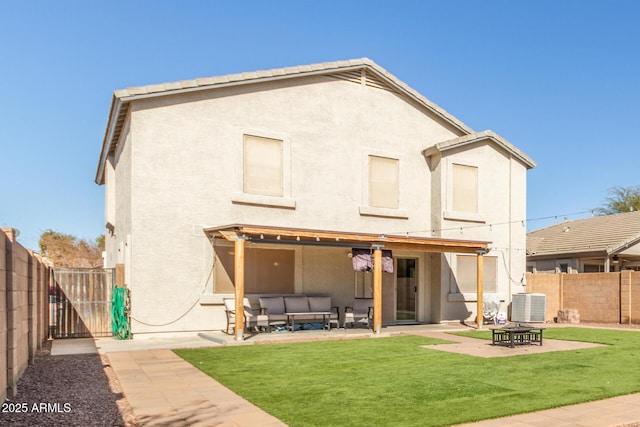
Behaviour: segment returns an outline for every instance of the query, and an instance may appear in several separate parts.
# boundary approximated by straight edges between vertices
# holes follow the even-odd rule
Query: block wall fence
[[[547,305],[546,320],[553,320],[559,310],[572,309],[578,310],[581,322],[602,323],[640,324],[640,272],[625,270],[620,272],[604,273],[557,274],[527,273],[527,279],[526,292],[543,293],[547,295]]]
[[[9,228],[0,228],[0,400],[13,397],[17,392],[17,383],[29,364],[33,364],[35,355],[48,338],[48,287],[51,269],[39,256],[26,249],[16,241],[16,230]]]

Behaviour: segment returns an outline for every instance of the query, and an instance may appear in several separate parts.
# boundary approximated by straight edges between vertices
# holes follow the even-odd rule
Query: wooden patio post
[[[373,297],[374,301],[373,324],[373,331],[376,335],[381,333],[382,315],[382,252],[380,246],[376,246],[374,251],[373,274]]]
[[[477,329],[482,329],[483,323],[483,271],[484,251],[478,251],[477,254]]]
[[[235,294],[235,341],[243,341],[244,323],[244,306],[243,302],[244,298],[244,273],[245,245],[244,247],[245,239],[238,235],[235,240],[234,261]]]

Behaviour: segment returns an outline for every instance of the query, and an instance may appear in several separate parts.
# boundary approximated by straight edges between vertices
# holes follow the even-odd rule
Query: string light
[[[390,235],[400,235],[404,234],[408,236],[409,234],[429,232],[430,231],[432,236],[436,236],[437,232],[450,231],[459,230],[461,234],[466,229],[470,229],[488,227],[492,230],[492,226],[509,225],[517,223],[521,223],[524,228],[528,222],[552,219],[557,220],[559,216],[567,218],[571,216],[582,215],[589,213],[593,215],[595,211],[591,210],[576,212],[572,213],[527,219],[522,219],[498,223],[486,224],[479,224],[464,226],[459,226],[447,228],[424,230],[420,230],[408,231],[404,230],[396,232],[390,232],[385,234]]]

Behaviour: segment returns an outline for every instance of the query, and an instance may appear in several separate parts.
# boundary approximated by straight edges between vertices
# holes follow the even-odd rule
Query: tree
[[[47,230],[40,235],[39,244],[42,255],[47,257],[57,267],[77,267],[82,268],[99,267],[103,266],[102,253],[104,246],[104,236],[100,236],[93,242],[78,238],[70,234],[66,234],[51,230]]]
[[[609,195],[603,205],[595,209],[594,212],[598,215],[607,215],[626,212],[630,212],[640,210],[640,186],[628,187],[614,186],[616,187],[609,188],[608,193]]]

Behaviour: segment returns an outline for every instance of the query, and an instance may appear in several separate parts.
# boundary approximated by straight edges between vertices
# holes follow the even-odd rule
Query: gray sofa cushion
[[[261,308],[265,310],[267,315],[273,315],[284,314],[285,312],[284,297],[260,297],[259,299]]]
[[[315,312],[327,312],[331,311],[331,298],[327,296],[326,297],[320,296],[309,296],[308,299],[309,307],[310,311]]]
[[[300,313],[309,312],[309,306],[308,299],[305,295],[300,297],[284,297],[285,303],[286,312],[293,313]]]

